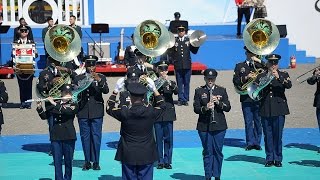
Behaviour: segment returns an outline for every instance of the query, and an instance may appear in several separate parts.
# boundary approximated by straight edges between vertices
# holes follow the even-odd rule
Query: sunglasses
[[[21,33],[27,33],[29,31],[27,30],[20,30]]]

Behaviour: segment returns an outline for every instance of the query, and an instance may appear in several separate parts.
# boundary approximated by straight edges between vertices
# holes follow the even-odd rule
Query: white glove
[[[156,89],[156,86],[154,82],[151,78],[147,77],[146,79],[148,83],[148,88],[153,91],[157,90]]]
[[[115,86],[114,92],[118,93],[118,91],[119,93],[124,86],[125,84],[125,78],[123,77],[119,79],[118,79],[116,83],[116,88]]]

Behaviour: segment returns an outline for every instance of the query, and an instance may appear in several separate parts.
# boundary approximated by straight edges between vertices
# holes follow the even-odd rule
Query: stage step
[[[306,51],[304,50],[297,50],[297,48],[295,44],[289,44],[289,57],[295,56],[296,60],[296,63],[299,64],[310,63],[314,63],[316,62],[316,58],[313,56],[308,56],[306,55]]]

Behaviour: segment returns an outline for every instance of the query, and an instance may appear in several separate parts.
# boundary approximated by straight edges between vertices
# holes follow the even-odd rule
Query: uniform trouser
[[[49,135],[50,133],[54,123],[54,119],[52,115],[50,114],[47,118],[47,120],[49,128]],[[51,152],[53,148],[51,144],[50,150]]]
[[[26,100],[32,99],[32,87],[33,75],[29,76],[31,75],[26,74],[22,74],[17,76],[19,88],[20,96],[20,101],[22,105],[31,105],[31,103],[25,103]]]
[[[156,139],[158,156],[159,158],[159,164],[171,164],[172,162],[173,141],[173,121],[164,121],[162,122],[158,122],[154,124]]]
[[[75,140],[62,140],[58,141],[51,141],[51,143],[53,150],[52,152],[54,161],[55,173],[55,180],[71,180],[72,178],[72,164],[74,151],[75,145]],[[65,173],[63,176],[62,167],[62,159],[64,159],[65,169]]]
[[[264,134],[265,148],[266,157],[266,161],[279,161],[281,162],[283,158],[282,151],[282,140],[283,130],[285,122],[285,117],[283,114],[283,116],[263,117],[261,117],[262,121],[262,125]]]
[[[319,130],[320,132],[320,108],[318,108],[316,109],[316,113],[318,124]]]
[[[176,79],[178,88],[178,101],[185,102],[189,101],[190,84],[190,80],[192,71],[191,69],[183,69],[179,70],[175,70],[176,75]]]
[[[241,35],[241,24],[243,17],[244,14],[246,21],[247,25],[248,24],[250,20],[250,8],[238,8],[238,12],[236,13],[238,13],[237,28],[237,35]]]
[[[260,145],[262,133],[261,120],[260,116],[259,115],[259,107],[258,103],[252,102],[243,102],[241,103],[242,107],[242,110],[245,123],[245,127],[246,141],[247,145],[251,145],[249,146],[256,145]]]
[[[223,155],[222,151],[226,130],[222,130],[224,131],[214,131],[204,132],[198,131],[199,137],[200,137],[203,148],[203,157],[205,176],[207,178],[215,177],[219,177],[221,176],[221,172],[223,159]]]
[[[84,153],[86,163],[87,162],[94,162],[99,163],[102,133],[102,128],[103,118],[101,117],[102,118],[88,119],[78,119],[79,126],[80,130],[80,134],[81,138],[82,146]]]
[[[153,162],[152,164],[142,165],[131,165],[123,163],[122,164],[122,180],[152,180],[153,178]]]

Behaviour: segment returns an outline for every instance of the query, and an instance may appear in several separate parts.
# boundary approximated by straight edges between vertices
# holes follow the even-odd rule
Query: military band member
[[[123,106],[121,105],[125,105],[129,106],[131,102],[130,97],[130,93],[127,89],[127,86],[131,83],[139,83],[140,76],[140,72],[135,70],[136,69],[130,68],[127,70],[126,77],[127,78],[122,78],[117,81],[116,86],[121,87],[122,87],[122,91],[120,90],[119,98],[120,104],[119,102],[119,107]],[[145,98],[144,100],[145,104],[149,104],[148,103]]]
[[[285,122],[285,115],[289,115],[289,110],[285,94],[285,90],[291,88],[292,84],[288,73],[284,71],[280,71],[278,68],[278,62],[281,58],[281,56],[276,54],[272,54],[265,57],[268,60],[267,65],[268,70],[257,76],[256,83],[259,83],[260,78],[267,77],[268,73],[273,75],[274,77],[270,83],[266,87],[262,89],[261,94],[262,99],[260,101],[260,113],[264,136],[266,157],[266,161],[265,166],[267,167],[274,166],[278,167],[282,167],[282,161],[283,157],[282,152],[282,140],[283,130]]]
[[[253,150],[251,149],[261,150],[260,141],[261,143],[262,130],[261,123],[261,119],[259,115],[259,103],[251,99],[247,94],[240,94],[240,100],[245,124],[246,146],[245,150]],[[253,81],[257,74],[257,69],[262,68],[262,61],[256,57],[256,55],[248,50],[246,46],[244,46],[246,57],[245,61],[237,64],[234,70],[233,81],[234,86],[238,87],[240,90],[244,85],[248,84],[248,81]],[[247,91],[246,87],[244,91]]]
[[[136,46],[134,44],[134,36],[132,33],[131,37],[132,41],[132,44],[131,45],[126,47],[125,51],[124,60],[127,67],[128,68],[135,65],[136,63],[136,56],[134,52],[136,50]]]
[[[164,101],[156,89],[155,84],[151,82],[148,86],[154,92],[158,106],[157,108],[150,105],[144,105],[143,99],[148,89],[143,85],[139,83],[130,83],[127,88],[130,93],[131,105],[129,107],[125,105],[119,108],[115,108],[115,102],[118,90],[118,86],[108,100],[107,113],[121,122],[121,127],[120,138],[115,158],[115,160],[122,162],[122,179],[125,180],[137,179],[142,180],[153,180],[153,163],[158,160],[158,159],[155,141],[153,137],[153,126],[156,119],[162,114],[166,107],[162,105]]]
[[[220,180],[223,158],[223,154],[222,152],[224,139],[226,132],[227,124],[224,112],[229,112],[231,108],[226,89],[222,87],[215,84],[216,78],[218,73],[213,69],[206,69],[204,72],[204,78],[206,85],[198,87],[195,91],[194,100],[194,112],[199,115],[197,126],[198,133],[202,144],[203,150],[203,161],[204,165],[205,177],[208,180],[212,179],[210,178],[215,176],[215,180]]]
[[[52,149],[55,171],[55,180],[61,180],[63,179],[68,180],[72,180],[72,164],[76,138],[76,131],[73,122],[76,114],[78,110],[78,104],[71,102],[72,92],[72,87],[70,84],[66,84],[61,87],[61,94],[62,100],[54,100],[51,96],[46,99],[51,103],[51,107],[45,111],[43,110],[41,100],[37,104],[37,111],[39,115],[43,120],[48,118],[48,116],[53,116],[53,126],[50,132],[50,138]],[[64,161],[65,169],[64,175],[62,168],[62,161]]]
[[[59,81],[63,73],[66,73],[73,77],[72,73],[73,73],[71,70],[64,67],[61,67],[59,62],[53,59],[49,56],[48,55],[47,62],[49,63],[47,67],[42,71],[40,73],[36,85],[37,92],[41,95],[45,97],[48,96],[51,89],[54,88],[54,84]],[[48,113],[47,114],[47,118],[49,129],[49,133],[51,130],[54,122],[53,121],[53,116]],[[52,107],[50,102],[46,101],[45,104],[46,110],[49,110],[51,106]],[[47,153],[51,156],[51,151]]]
[[[0,82],[0,103],[6,103],[8,100],[8,94],[4,83],[1,79]],[[1,104],[0,106],[0,136],[1,134],[2,126],[4,123],[3,112],[2,114]]]
[[[145,66],[147,65],[144,64],[146,64],[147,56],[143,54],[137,49],[136,50],[135,48],[134,53],[136,57],[136,63],[132,66],[129,67],[129,69],[134,69],[134,71],[139,73],[141,75],[147,75],[149,70],[150,71],[153,69]]]
[[[196,54],[199,48],[197,47],[193,47],[190,43],[189,39],[186,35],[186,33],[187,29],[183,26],[179,26],[178,29],[178,38],[177,36],[175,40],[175,44],[168,52],[168,53],[170,57],[173,61],[176,77],[176,81],[178,86],[179,93],[178,94],[178,104],[179,106],[183,105],[188,106],[190,87],[190,80],[192,72],[191,63],[192,65],[191,58],[191,53]]]
[[[157,169],[161,169],[165,168],[168,169],[172,169],[172,165],[173,141],[173,123],[176,119],[176,114],[174,105],[173,100],[173,94],[178,94],[178,89],[176,84],[174,81],[168,80],[168,62],[164,61],[160,61],[157,67],[159,76],[158,80],[156,80],[155,84],[159,83],[160,80],[164,80],[163,84],[158,90],[160,94],[164,97],[164,102],[166,109],[164,113],[162,114],[154,125],[156,138],[157,148],[159,158],[158,162]]]
[[[15,41],[19,39],[20,37],[20,33],[21,33],[20,31],[21,27],[24,27],[28,29],[28,39],[34,41],[34,39],[31,27],[27,25],[27,24],[24,18],[23,17],[19,19],[19,26],[15,28],[14,29],[14,34],[13,41]]]
[[[17,77],[19,88],[20,96],[20,100],[21,104],[20,105],[20,109],[25,109],[23,108],[31,109],[31,102],[26,103],[27,100],[32,99],[32,83],[34,75],[32,74],[28,74],[22,73],[17,76]],[[34,41],[28,38],[29,31],[28,28],[26,26],[22,26],[19,30],[20,34],[19,39],[18,39],[13,43],[22,44],[34,44]],[[36,56],[37,58],[37,54],[36,52]]]
[[[317,89],[314,95],[315,97],[314,96],[314,101],[313,106],[316,107],[316,115],[319,128],[320,131],[320,69],[318,68],[316,68],[313,73],[313,77],[312,75],[311,77],[307,79],[307,83],[311,85],[317,84]],[[318,153],[320,153],[320,149],[319,147]]]
[[[97,58],[99,57],[91,55],[89,55],[84,57],[87,73],[91,75],[94,80],[88,88],[81,93],[80,98],[79,107],[79,111],[77,115],[80,131],[82,146],[85,158],[85,162],[82,170],[86,171],[92,168],[94,170],[101,170],[99,163],[102,132],[102,128],[104,112],[104,101],[102,95],[107,94],[109,90],[106,77],[103,75],[95,72]],[[75,77],[74,84],[78,84],[79,80],[81,80],[86,77],[87,74],[82,74]],[[91,166],[91,161],[93,163]]]

